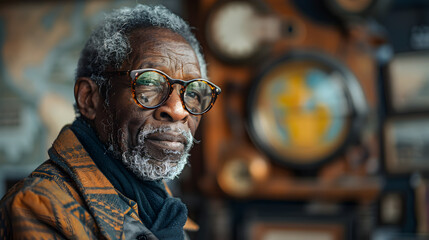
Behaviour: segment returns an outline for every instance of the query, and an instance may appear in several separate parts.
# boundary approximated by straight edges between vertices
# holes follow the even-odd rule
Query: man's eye
[[[187,92],[186,97],[193,99],[193,101],[197,101],[199,102],[201,98],[200,94],[196,92],[192,91],[193,92]]]
[[[155,97],[156,99],[157,94],[156,94],[152,92],[147,92],[145,93],[140,93],[137,97],[141,103],[147,103],[152,102]]]

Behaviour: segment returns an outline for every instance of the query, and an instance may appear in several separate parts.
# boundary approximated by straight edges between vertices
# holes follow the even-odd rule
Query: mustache
[[[183,141],[185,148],[186,149],[190,149],[194,142],[198,141],[196,140],[195,140],[190,130],[185,130],[181,128],[173,128],[169,126],[161,127],[154,127],[150,125],[145,125],[139,132],[137,138],[137,144],[139,145],[143,145],[145,141],[150,135],[155,134],[164,133],[168,133],[176,135]]]

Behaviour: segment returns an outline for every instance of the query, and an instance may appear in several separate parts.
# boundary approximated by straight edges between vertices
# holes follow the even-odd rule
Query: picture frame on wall
[[[344,225],[336,223],[295,223],[291,222],[275,223],[259,222],[253,224],[251,232],[251,240],[292,240],[301,239],[324,240],[340,240],[345,239],[345,232],[346,230]]]
[[[395,54],[387,67],[386,93],[387,97],[387,106],[390,114],[397,115],[415,113],[429,112],[429,69],[427,66],[427,62],[429,62],[429,55],[427,51],[414,51]]]
[[[417,172],[429,172],[429,115],[420,115],[418,116],[406,116],[390,118],[386,120],[383,131],[385,160],[385,167],[388,173],[395,174],[403,174]]]
[[[300,239],[323,240],[332,240],[355,239],[354,232],[354,219],[353,215],[346,211],[341,214],[336,213],[330,214],[310,214],[294,212],[290,214],[286,217],[278,214],[276,215],[266,215],[262,214],[254,215],[248,215],[244,221],[243,229],[244,233],[243,238],[251,240],[296,240]]]

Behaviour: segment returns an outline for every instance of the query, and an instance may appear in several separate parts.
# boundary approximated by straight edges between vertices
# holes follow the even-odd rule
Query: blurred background
[[[176,196],[180,196],[188,206],[189,214],[200,226],[200,231],[189,234],[193,239],[312,240],[372,239],[377,240],[429,239],[429,49],[429,0],[213,0],[149,1],[139,0],[138,3],[163,4],[190,23],[203,48],[211,80],[223,89],[214,108],[204,117],[196,138],[202,141],[192,149],[190,164],[180,178],[170,183]],[[0,143],[0,195],[47,159],[47,151],[61,128],[74,120],[73,97],[74,75],[79,54],[91,30],[103,17],[103,13],[117,7],[135,5],[136,1],[4,1],[0,2]]]

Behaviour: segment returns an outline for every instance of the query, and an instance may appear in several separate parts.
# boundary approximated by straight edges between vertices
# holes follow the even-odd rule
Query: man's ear
[[[89,78],[85,77],[81,77],[76,80],[74,91],[75,99],[77,107],[82,115],[88,119],[91,120],[95,119],[97,111],[102,101],[99,91],[98,85],[94,81]]]

